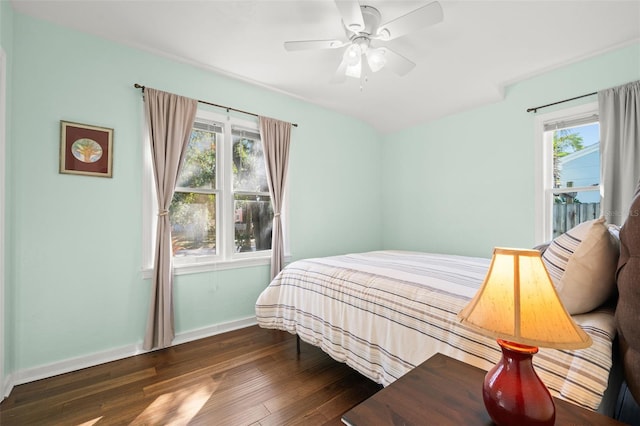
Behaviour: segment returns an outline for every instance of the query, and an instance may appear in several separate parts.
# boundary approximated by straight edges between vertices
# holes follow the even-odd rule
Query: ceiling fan
[[[347,77],[362,78],[366,79],[367,67],[373,72],[377,72],[385,66],[401,76],[405,75],[415,67],[415,63],[386,46],[375,47],[377,43],[392,40],[422,28],[441,22],[443,18],[442,7],[438,1],[434,1],[386,23],[381,25],[381,14],[375,7],[364,5],[360,6],[357,1],[334,0],[342,18],[342,22],[345,29],[347,40],[314,40],[288,41],[284,43],[284,48],[288,51],[295,51],[317,49],[334,49],[346,47],[342,60],[334,76],[331,81],[336,83],[345,81]]]

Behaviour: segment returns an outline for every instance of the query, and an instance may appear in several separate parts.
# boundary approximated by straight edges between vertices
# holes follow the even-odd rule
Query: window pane
[[[553,173],[554,188],[563,189],[553,193],[553,237],[556,237],[585,221],[595,219],[600,216],[600,195],[599,191],[600,177],[599,122],[567,128],[563,128],[553,131],[553,158],[554,162]],[[573,188],[593,187],[595,190],[569,191]]]
[[[554,188],[564,188],[594,186],[599,185],[600,181],[599,129],[599,123],[593,123],[576,127],[560,129],[553,131],[554,176]]]
[[[216,127],[212,126],[209,128],[202,129],[194,126],[178,179],[176,187],[216,189],[216,142],[222,136],[215,131]],[[195,123],[201,127],[207,127],[207,125],[202,123]]]
[[[216,255],[216,194],[201,194],[189,192],[175,192],[170,209],[170,219],[172,227],[172,243],[174,256],[197,255]]]
[[[234,191],[258,192],[269,192],[266,176],[262,144],[257,133],[237,129],[233,129],[232,133],[233,137],[233,187]]]
[[[235,234],[235,238],[236,252],[243,252],[269,250],[271,249],[271,242],[273,213],[269,196],[259,195],[240,195],[236,194],[234,198]]]

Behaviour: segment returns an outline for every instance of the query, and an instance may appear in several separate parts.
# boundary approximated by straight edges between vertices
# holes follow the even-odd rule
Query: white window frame
[[[217,179],[220,190],[216,192],[217,204],[216,214],[220,225],[216,227],[218,245],[215,256],[195,256],[173,257],[174,274],[178,275],[264,265],[270,265],[271,250],[253,252],[235,253],[235,238],[233,226],[227,225],[234,222],[234,195],[232,189],[233,179],[232,172],[232,145],[231,128],[235,126],[245,128],[260,133],[257,121],[243,119],[232,116],[228,116],[199,108],[195,118],[223,124],[224,132],[223,142],[216,147],[217,155],[224,160],[218,163]],[[144,124],[143,129],[143,198],[142,208],[143,220],[142,244],[143,248],[143,278],[151,278],[153,268],[157,222],[157,200],[148,132]],[[288,222],[288,203],[286,195],[281,214],[285,237],[285,253],[288,253],[288,240],[287,236]]]
[[[535,182],[535,223],[534,232],[535,244],[540,244],[550,241],[552,237],[553,209],[553,193],[562,192],[562,189],[553,189],[553,151],[552,140],[545,139],[545,125],[555,122],[571,121],[598,116],[598,102],[589,103],[536,116],[534,136],[535,146],[534,152]],[[593,187],[574,187],[565,191],[568,192],[593,190]],[[602,181],[599,188],[602,194]]]

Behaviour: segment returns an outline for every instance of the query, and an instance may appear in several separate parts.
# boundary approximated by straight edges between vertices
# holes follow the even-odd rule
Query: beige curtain
[[[628,214],[629,207],[633,197],[634,191],[640,179],[640,81],[636,81],[627,84],[598,92],[600,131],[601,155],[602,212],[608,223],[622,225]]]
[[[271,278],[273,279],[280,271],[284,264],[284,244],[281,213],[285,187],[288,165],[291,128],[291,123],[283,122],[272,118],[260,117],[260,131],[264,154],[268,182],[274,213],[272,236]]]
[[[155,347],[162,348],[170,345],[174,337],[172,284],[173,284],[171,230],[168,212],[173,195],[179,170],[187,147],[197,110],[197,101],[187,98],[145,87],[145,111],[151,150],[159,212],[158,216],[154,262],[154,270],[151,286],[151,298],[143,347],[146,351]]]

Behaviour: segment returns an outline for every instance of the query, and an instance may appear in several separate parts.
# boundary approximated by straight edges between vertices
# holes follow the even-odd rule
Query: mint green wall
[[[494,246],[532,247],[534,241],[534,114],[525,112],[527,108],[562,100],[640,79],[640,43],[556,70],[508,87],[503,101],[385,136],[383,143],[385,201],[383,219],[383,243],[385,248],[399,248],[490,257]],[[595,101],[595,96],[581,101]]]
[[[141,277],[141,155],[142,97],[134,83],[288,120],[300,124],[293,132],[290,160],[290,207],[291,249],[293,258],[381,248],[380,137],[369,125],[303,102],[237,81],[207,71],[39,21],[16,13],[14,17],[13,49],[15,71],[12,80],[13,137],[11,143],[13,202],[8,206],[15,238],[8,248],[14,279],[9,303],[13,306],[14,331],[7,345],[15,357],[15,371],[141,342],[147,314],[149,283]],[[176,332],[186,332],[253,315],[255,299],[269,281],[269,267],[250,268],[177,276],[175,284]],[[60,119],[114,128],[114,167],[112,179],[58,174]]]

